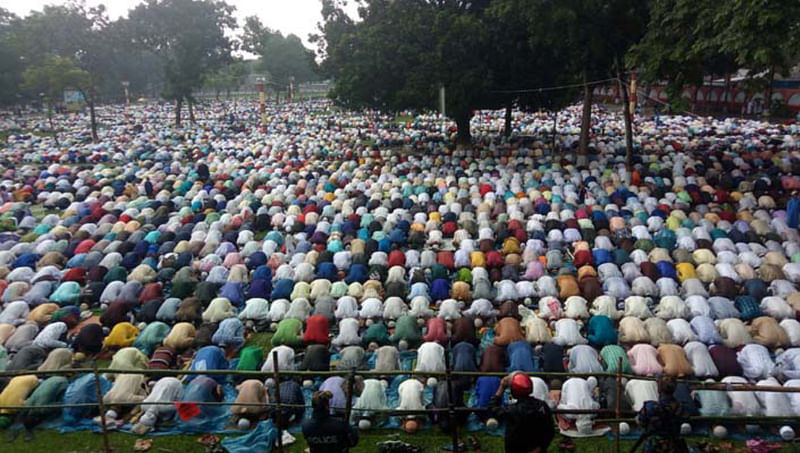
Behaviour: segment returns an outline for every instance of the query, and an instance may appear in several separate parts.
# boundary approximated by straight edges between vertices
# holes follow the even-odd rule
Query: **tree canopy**
[[[204,77],[231,61],[231,54],[234,44],[226,34],[227,30],[235,28],[235,21],[232,15],[234,8],[223,1],[211,0],[147,0],[130,11],[127,21],[128,35],[134,44],[153,51],[158,57],[162,67],[165,85],[162,94],[165,98],[176,101],[176,123],[180,123],[180,109],[183,101],[188,101],[190,106],[194,100],[193,92],[203,86]]]
[[[671,103],[680,103],[686,88],[701,86],[709,77],[729,79],[733,73],[746,74],[752,90],[770,90],[772,78],[787,71],[800,60],[800,3],[795,0],[735,0],[724,2],[697,0],[357,0],[358,17],[351,17],[345,0],[322,0],[322,18],[318,33],[309,37],[317,54],[306,48],[301,37],[272,30],[254,16],[237,25],[233,7],[224,0],[141,0],[125,18],[110,20],[103,6],[89,7],[84,0],[69,0],[20,17],[0,8],[0,104],[12,104],[37,98],[33,75],[67,63],[83,74],[80,88],[91,109],[99,102],[121,100],[123,83],[134,93],[158,96],[176,103],[176,122],[180,121],[181,105],[188,104],[191,118],[195,93],[202,88],[220,92],[237,89],[251,72],[268,73],[273,89],[285,90],[293,78],[296,84],[328,78],[334,83],[330,96],[341,105],[394,111],[438,108],[442,87],[446,94],[446,112],[457,124],[460,142],[470,141],[469,123],[476,109],[506,108],[508,134],[511,107],[556,109],[581,100],[584,105],[580,152],[588,151],[593,85],[618,83],[625,97],[628,74],[635,70],[645,82],[666,82]],[[72,72],[54,72],[62,81],[51,80],[46,86],[65,85]],[[259,59],[243,61],[240,51]]]
[[[243,27],[242,42],[243,49],[257,55],[259,59],[257,66],[259,70],[268,72],[274,85],[282,88],[288,86],[292,76],[296,83],[300,83],[319,80],[318,68],[314,58],[314,52],[306,48],[298,36],[291,34],[284,36],[279,32],[265,27],[257,17],[253,16],[247,18]]]

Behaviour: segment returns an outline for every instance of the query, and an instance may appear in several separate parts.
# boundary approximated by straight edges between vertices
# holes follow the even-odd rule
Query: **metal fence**
[[[356,377],[373,378],[397,376],[445,378],[449,395],[452,395],[452,379],[459,377],[477,377],[484,376],[503,377],[509,374],[502,372],[477,372],[451,371],[447,360],[445,372],[419,372],[411,370],[380,371],[358,370],[304,371],[279,369],[277,352],[272,352],[274,371],[200,370],[124,369],[76,368],[43,371],[29,370],[0,371],[0,378],[10,378],[27,375],[46,376],[68,376],[82,374],[94,374],[97,402],[89,403],[59,404],[28,406],[0,405],[0,410],[16,411],[23,410],[50,410],[70,408],[94,408],[99,411],[103,433],[104,449],[106,453],[111,452],[105,418],[106,411],[99,379],[101,374],[137,374],[154,377],[198,375],[216,376],[220,375],[244,378],[273,378],[275,382],[275,400],[262,404],[273,410],[272,417],[278,430],[278,452],[283,452],[282,435],[284,424],[282,420],[282,409],[310,408],[306,405],[280,403],[280,382],[282,378],[344,376],[347,382],[345,420],[349,421],[352,410],[353,390]],[[620,452],[620,439],[619,422],[635,422],[635,412],[622,410],[623,379],[647,380],[656,381],[657,377],[623,374],[621,357],[617,373],[570,373],[536,372],[524,373],[532,377],[548,378],[595,377],[615,377],[617,388],[616,409],[580,410],[553,409],[553,414],[590,415],[598,416],[595,422],[611,424],[615,435],[615,451]],[[713,383],[690,379],[675,379],[688,385],[690,390],[731,391],[750,391],[792,393],[800,393],[800,387],[762,386],[743,384]],[[798,424],[798,417],[750,416],[694,416],[688,421],[727,423],[772,424]],[[387,416],[422,416],[445,412],[452,416],[458,413],[479,413],[489,411],[485,408],[469,407],[456,407],[449,397],[449,408],[427,408],[423,410],[402,410],[394,409],[370,410],[370,412]],[[255,406],[251,403],[218,402],[195,402],[200,406]],[[130,406],[163,405],[165,402],[139,403],[115,403],[114,406]],[[458,427],[453,423],[452,435],[454,448],[458,451]]]

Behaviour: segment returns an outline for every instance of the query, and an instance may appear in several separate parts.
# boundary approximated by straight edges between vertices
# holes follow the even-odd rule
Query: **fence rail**
[[[421,377],[445,377],[448,387],[448,394],[452,394],[451,380],[460,377],[477,377],[484,376],[501,377],[509,375],[503,372],[478,372],[452,371],[447,360],[445,372],[436,372],[405,370],[379,371],[369,370],[341,370],[319,371],[287,370],[279,369],[278,353],[274,352],[272,357],[275,368],[269,371],[213,370],[181,370],[82,368],[51,370],[24,370],[0,371],[0,378],[10,378],[29,375],[44,376],[68,376],[92,373],[95,377],[98,402],[38,405],[34,406],[0,405],[0,411],[56,410],[72,408],[94,408],[99,409],[103,431],[104,451],[111,452],[105,420],[105,407],[99,385],[99,375],[137,374],[156,377],[197,375],[272,378],[279,384],[281,378],[347,376],[347,406],[338,410],[344,409],[345,420],[351,420],[353,385],[356,377],[389,377],[398,376]],[[615,451],[620,452],[620,434],[617,423],[635,421],[635,412],[621,410],[623,379],[656,381],[656,377],[625,374],[616,372],[583,373],[527,372],[529,376],[542,378],[597,377],[615,378],[617,385],[617,404],[615,409],[578,410],[554,409],[552,413],[563,415],[597,415],[595,422],[611,424],[615,434]],[[278,431],[278,452],[283,452],[282,437],[282,409],[309,409],[309,404],[287,404],[280,401],[280,385],[275,385],[275,402],[257,403],[217,402],[191,402],[199,406],[217,407],[260,406],[271,409]],[[726,391],[751,391],[793,393],[800,393],[800,387],[760,386],[751,384],[715,383],[689,379],[680,379],[676,381],[686,383],[691,390]],[[451,403],[445,408],[426,408],[422,410],[378,409],[363,410],[368,413],[384,416],[422,416],[439,413],[448,413],[452,416],[458,413],[486,413],[491,409],[476,407],[456,407]],[[798,417],[772,416],[694,416],[688,420],[696,422],[767,424],[794,424],[798,422]],[[164,402],[123,402],[110,404],[116,407],[130,407],[168,404]],[[458,435],[456,426],[453,436],[456,452]],[[609,415],[613,417],[600,418]]]

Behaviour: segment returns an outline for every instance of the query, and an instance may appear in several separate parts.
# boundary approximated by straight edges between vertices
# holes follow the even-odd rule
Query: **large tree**
[[[380,0],[365,0],[359,11],[361,20],[357,22],[348,19],[340,4],[332,1],[323,2],[323,23],[320,28],[323,34],[324,71],[336,81],[331,94],[335,100],[349,106],[358,107],[365,106],[395,111],[411,108],[433,108],[437,106],[439,89],[444,86],[446,92],[446,111],[457,123],[459,143],[467,143],[470,139],[470,120],[475,109],[503,106],[503,100],[491,93],[493,86],[489,76],[489,63],[486,57],[490,53],[491,39],[483,21],[488,1],[434,0],[411,0],[404,2]]]
[[[46,103],[49,123],[54,139],[58,143],[57,133],[52,120],[52,111],[53,103],[62,96],[65,89],[71,88],[86,92],[87,87],[91,84],[91,75],[86,71],[78,67],[73,60],[55,55],[50,55],[29,66],[22,75],[22,89],[38,94],[43,97],[42,101]]]
[[[563,75],[561,79],[563,85],[574,84],[583,84],[583,107],[579,153],[584,154],[588,151],[593,87],[591,81],[620,77],[625,73],[624,58],[630,47],[639,41],[644,33],[648,15],[647,3],[640,0],[533,0],[520,3],[518,10],[527,20],[530,39],[539,48],[551,48],[561,57],[558,66]]]
[[[720,12],[721,3],[708,0],[666,0],[652,2],[649,27],[643,39],[632,48],[628,56],[628,61],[638,69],[643,81],[650,82],[661,80],[667,83],[666,88],[672,107],[680,109],[693,106],[697,94],[693,93],[688,106],[680,95],[687,86],[700,87],[704,79],[708,75],[725,75],[738,69],[731,55],[721,53],[713,17]]]
[[[21,22],[19,18],[5,9],[0,8],[0,104],[5,105],[13,104],[19,101],[17,88],[20,83],[25,61],[22,49],[22,42],[19,31]]]
[[[151,51],[159,56],[164,76],[164,85],[162,95],[176,104],[175,119],[176,125],[180,125],[183,101],[188,103],[190,118],[194,120],[193,106],[194,102],[193,92],[202,87],[205,77],[231,61],[231,53],[234,43],[225,33],[237,26],[232,14],[235,8],[220,0],[147,0],[130,11],[127,21],[130,39],[143,48]]]
[[[264,26],[257,17],[253,16],[245,20],[242,37],[242,45],[244,49],[259,56],[258,69],[269,73],[275,87],[283,88],[288,86],[292,78],[298,83],[319,80],[318,68],[314,58],[314,52],[304,46],[300,38],[292,34],[285,36]]]
[[[26,64],[34,66],[51,64],[51,57],[58,56],[73,63],[87,75],[86,82],[75,88],[81,91],[89,107],[92,138],[97,141],[97,123],[95,111],[98,95],[98,88],[113,72],[114,62],[112,57],[113,51],[107,39],[107,28],[109,23],[105,9],[102,5],[95,7],[87,7],[83,1],[71,1],[61,5],[49,5],[44,7],[42,11],[34,11],[22,21],[19,31]]]
[[[726,76],[740,68],[747,69],[752,85],[770,87],[773,75],[788,71],[800,55],[797,50],[800,28],[800,2],[792,0],[758,0],[754,1],[734,0],[723,2],[707,0],[661,0],[652,2],[652,14],[646,35],[630,54],[630,61],[643,70],[643,76],[648,80],[666,80],[671,103],[680,102],[680,94],[686,86],[700,87],[705,77]],[[693,95],[691,102],[695,101],[697,95]],[[767,100],[771,96],[768,89]]]

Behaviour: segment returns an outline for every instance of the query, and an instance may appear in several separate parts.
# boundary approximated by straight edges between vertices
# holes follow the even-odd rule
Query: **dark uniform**
[[[493,395],[489,406],[493,416],[499,420],[504,420],[506,425],[504,442],[506,453],[529,453],[538,447],[542,453],[546,452],[554,436],[554,422],[551,411],[545,402],[530,396],[519,398],[517,402],[506,407],[502,405],[502,399]]]
[[[303,421],[302,428],[303,435],[309,447],[310,453],[348,453],[349,448],[356,446],[358,442],[358,434],[356,430],[342,419],[331,416],[326,412],[322,413],[318,411],[314,411],[313,417],[307,419]]]

